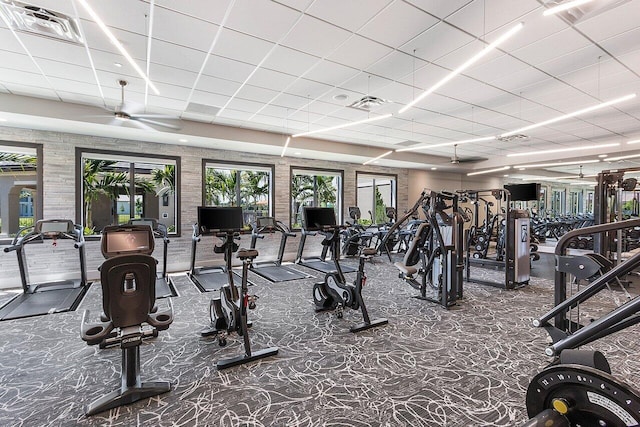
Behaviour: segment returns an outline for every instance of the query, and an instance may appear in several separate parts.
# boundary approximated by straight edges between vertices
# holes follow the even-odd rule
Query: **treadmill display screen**
[[[276,225],[275,219],[272,217],[258,217],[257,220],[257,225],[259,228],[268,227],[275,227]]]
[[[120,254],[135,253],[148,252],[150,248],[149,236],[149,232],[142,230],[131,230],[129,231],[124,231],[110,232],[106,234],[106,252],[110,254]]]
[[[68,233],[73,232],[73,222],[64,220],[66,221],[42,221],[38,222],[37,227],[39,228],[39,232],[45,234]]]
[[[333,208],[308,207],[304,207],[303,212],[303,217],[304,221],[305,229],[310,230],[318,230],[325,226],[336,226],[336,220],[335,213]]]
[[[206,207],[200,206],[198,209],[198,225],[199,229],[202,234],[210,234],[221,231],[241,231],[244,227],[242,209],[241,207]]]

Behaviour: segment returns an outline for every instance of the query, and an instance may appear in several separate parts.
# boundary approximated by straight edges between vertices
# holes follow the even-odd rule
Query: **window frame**
[[[344,216],[344,170],[340,169],[319,168],[315,167],[290,165],[290,171],[289,175],[290,181],[290,188],[288,208],[289,214],[289,226],[291,230],[300,230],[300,228],[294,228],[293,225],[294,216],[292,211],[293,197],[293,176],[295,175],[294,171],[300,171],[317,172],[317,173],[307,175],[322,175],[323,172],[328,172],[331,174],[339,176],[340,180],[338,192],[338,215],[336,219],[338,224],[343,224]]]
[[[36,193],[39,203],[37,203],[34,214],[34,223],[39,220],[43,219],[43,207],[44,203],[43,194],[44,196],[43,187],[43,144],[3,140],[0,140],[0,146],[35,149],[36,155]],[[0,245],[6,245],[11,244],[14,238],[9,236],[4,237],[0,237]]]
[[[219,159],[203,158],[202,161],[202,172],[201,195],[201,206],[206,206],[206,171],[208,166],[215,165],[215,168],[222,169],[230,169],[239,171],[248,170],[255,170],[268,169],[270,172],[269,186],[268,205],[268,216],[274,216],[275,206],[275,165],[266,163],[245,162],[227,161]],[[238,186],[240,182],[238,181]]]
[[[360,176],[367,176],[371,177],[373,181],[373,185],[375,186],[375,177],[384,177],[388,178],[393,179],[395,184],[393,185],[392,198],[395,205],[393,208],[397,210],[398,201],[397,197],[398,189],[398,175],[389,173],[378,173],[372,172],[356,171],[356,178],[355,183],[356,187],[355,196],[355,206],[359,207],[358,198],[358,180]],[[376,207],[375,206],[375,192],[372,191],[372,206]]]
[[[128,161],[131,163],[136,163],[135,159],[164,160],[174,161],[175,165],[175,222],[176,232],[169,233],[169,237],[181,237],[181,157],[160,154],[156,155],[141,153],[135,153],[123,151],[96,149],[85,147],[76,147],[75,152],[76,174],[76,223],[85,227],[84,220],[84,213],[83,190],[82,186],[83,180],[83,154],[94,155],[104,155],[107,160],[109,156],[116,157],[123,157],[122,161]],[[87,235],[84,240],[99,240],[101,235]]]

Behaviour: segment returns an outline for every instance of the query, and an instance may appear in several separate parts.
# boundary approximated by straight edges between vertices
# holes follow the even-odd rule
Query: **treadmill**
[[[325,273],[336,272],[335,263],[326,259],[329,246],[324,245],[320,256],[307,258],[302,257],[307,236],[315,236],[318,232],[323,233],[321,229],[316,225],[317,219],[323,219],[322,224],[336,223],[334,208],[312,207],[303,207],[303,224],[301,232],[301,237],[296,257],[296,263],[320,272]],[[354,267],[348,266],[341,266],[343,273],[349,273],[357,271]],[[308,223],[310,219],[314,223]]]
[[[265,233],[274,233],[279,232],[281,236],[278,254],[276,259],[272,261],[252,262],[250,269],[253,272],[274,283],[300,279],[311,278],[312,276],[287,266],[282,265],[282,261],[286,245],[287,237],[296,237],[296,234],[292,233],[286,225],[272,217],[258,217],[253,227],[250,248],[255,250],[257,240],[265,237]]]
[[[157,272],[155,287],[156,289],[156,299],[172,297],[177,297],[178,294],[174,284],[167,272],[167,263],[168,245],[170,241],[168,237],[168,231],[166,226],[154,218],[137,218],[135,219],[130,219],[129,224],[132,225],[148,225],[152,229],[154,238],[161,238],[163,241],[163,248],[162,271]]]
[[[210,267],[196,267],[196,255],[197,245],[203,236],[209,236],[216,237],[216,233],[211,231],[215,229],[214,225],[219,219],[222,214],[222,210],[234,210],[239,208],[231,207],[218,207],[198,206],[198,223],[193,225],[193,229],[191,259],[190,269],[187,275],[191,281],[202,293],[217,291],[229,283],[226,267],[226,265]],[[224,247],[214,245],[214,253],[224,253]],[[237,272],[233,272],[240,280],[242,275]],[[234,242],[234,252],[238,245]],[[249,286],[254,283],[248,282]]]
[[[12,245],[3,249],[5,253],[16,251],[23,292],[10,300],[0,308],[0,320],[8,320],[75,310],[85,295],[91,283],[87,281],[83,230],[81,226],[75,224],[70,220],[38,220],[34,226],[21,229],[13,240]],[[25,245],[33,243],[39,243],[44,244],[46,240],[50,240],[54,246],[61,239],[74,240],[74,247],[78,250],[80,266],[80,278],[72,280],[63,280],[39,283],[30,283],[28,273],[28,265],[26,260]]]

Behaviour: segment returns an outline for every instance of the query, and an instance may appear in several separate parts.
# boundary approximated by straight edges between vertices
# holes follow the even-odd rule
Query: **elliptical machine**
[[[258,256],[258,251],[254,249],[238,249],[238,245],[234,241],[243,229],[242,207],[225,207],[223,208],[208,208],[216,213],[211,215],[212,222],[205,224],[200,224],[203,234],[215,233],[224,242],[219,246],[215,246],[214,251],[218,253],[224,253],[228,283],[221,288],[219,296],[210,300],[210,325],[200,333],[204,336],[217,335],[219,346],[225,346],[227,342],[227,336],[235,332],[243,338],[245,353],[239,356],[218,361],[217,366],[218,370],[224,369],[278,354],[278,347],[272,347],[252,353],[248,332],[247,309],[255,309],[257,296],[248,294],[248,283],[247,279],[249,264]],[[234,278],[231,261],[234,251],[238,251],[237,257],[242,260],[242,282],[240,292],[234,284]]]
[[[359,266],[355,280],[352,285],[347,282],[339,263],[340,253],[340,231],[342,227],[336,224],[333,208],[325,208],[305,207],[303,213],[306,224],[315,224],[316,230],[320,230],[327,235],[321,244],[330,247],[333,261],[335,266],[335,271],[326,274],[323,282],[314,283],[313,294],[314,302],[316,306],[316,312],[334,310],[338,318],[343,318],[343,309],[347,307],[356,310],[361,310],[363,317],[363,322],[350,328],[350,332],[358,332],[389,323],[386,318],[371,320],[362,296],[362,288],[366,282],[366,275],[364,271],[364,265],[365,261],[372,258],[378,251],[374,248],[363,248],[359,257]]]

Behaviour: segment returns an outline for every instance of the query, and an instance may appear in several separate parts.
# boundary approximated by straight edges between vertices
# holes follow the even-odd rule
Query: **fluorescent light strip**
[[[88,4],[85,0],[78,0],[79,2],[85,9],[107,37],[127,60],[134,69],[145,81],[153,90],[158,95],[160,94],[158,90],[148,77],[137,64],[117,38],[113,34],[98,15],[96,13]]]
[[[563,166],[581,164],[595,163],[600,162],[599,158],[594,160],[588,160],[578,161],[564,162],[550,163],[534,164],[518,165],[517,167],[522,170],[529,168],[537,168],[550,167]]]
[[[372,122],[388,118],[392,116],[392,114],[386,114],[381,116],[373,117],[358,121],[321,129],[316,130],[292,135],[292,139],[293,138],[310,135],[312,134],[331,131],[334,130]]]
[[[636,158],[640,157],[640,154],[636,154],[634,155],[628,155],[610,158],[607,158],[606,161],[614,161],[623,160],[627,159]]]
[[[545,10],[543,13],[544,16],[548,16],[556,14],[575,7],[576,7],[590,2],[594,0],[572,0],[574,1],[569,1],[556,6]]]
[[[148,37],[147,44],[146,70],[146,75],[149,76],[150,74],[150,61],[151,53],[152,33],[154,18],[154,12],[155,0],[151,0],[149,6],[149,31],[147,37]],[[145,87],[144,106],[147,107],[148,103],[148,90],[149,86],[148,83]]]
[[[528,152],[520,153],[508,154],[507,157],[516,157],[533,155],[544,154],[558,153],[579,150],[588,150],[602,148],[612,147],[619,146],[619,143],[607,143],[609,144],[589,145],[578,147],[572,147],[568,148],[537,151]]]
[[[434,148],[441,147],[458,145],[476,142],[495,140],[496,138],[494,135],[489,137],[484,137],[454,142],[443,143],[439,144],[425,144],[417,146],[409,147],[395,150],[396,152],[411,151],[429,148]]]
[[[383,158],[389,155],[394,151],[392,150],[391,150],[377,157],[371,159],[363,163],[363,165],[367,165],[378,160]]]
[[[467,176],[472,176],[477,175],[490,173],[502,171],[507,170],[511,168],[511,166],[506,166],[504,167],[493,169],[483,171],[467,173]]]
[[[538,123],[530,125],[511,131],[501,134],[500,137],[504,137],[524,132],[525,131],[544,126],[563,120],[600,109],[619,103],[635,98],[637,94],[633,93],[628,95],[595,105],[564,115]]]
[[[493,42],[488,45],[482,50],[468,60],[445,77],[412,101],[399,110],[399,114],[402,114],[419,102],[461,73],[501,44],[523,28],[524,23],[520,22],[506,32]]]
[[[284,157],[286,150],[289,145],[291,138],[291,136],[287,137],[287,138],[281,154],[281,157]]]
[[[627,142],[627,144],[636,144],[640,143],[640,139],[636,139],[638,140],[632,140]]]

